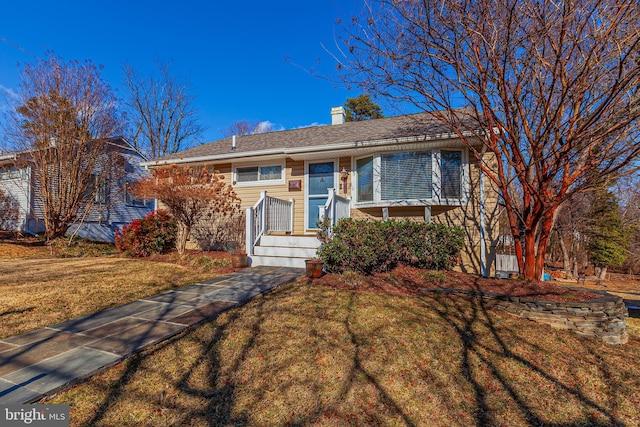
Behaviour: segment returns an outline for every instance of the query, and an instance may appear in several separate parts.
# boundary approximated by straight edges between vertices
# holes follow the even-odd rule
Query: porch
[[[285,200],[269,196],[266,191],[261,191],[259,199],[254,206],[246,209],[246,251],[252,266],[262,266],[304,267],[306,259],[314,258],[320,243],[315,234],[294,235],[294,225],[296,206],[294,199]],[[317,217],[319,221],[327,219],[332,227],[341,219],[350,217],[351,211],[351,203],[349,199],[339,196],[334,188],[329,188],[326,203],[317,206]],[[315,226],[310,225],[309,229],[314,230]],[[315,218],[315,212],[310,215]]]

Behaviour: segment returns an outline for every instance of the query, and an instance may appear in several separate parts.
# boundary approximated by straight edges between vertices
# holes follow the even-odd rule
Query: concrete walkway
[[[232,307],[243,304],[258,295],[263,294],[278,286],[295,281],[304,274],[304,269],[280,267],[254,267],[192,285],[166,292],[122,306],[110,309],[0,341],[0,405],[21,404],[34,402],[121,360],[128,356],[177,334],[189,327],[214,319],[222,312]]]

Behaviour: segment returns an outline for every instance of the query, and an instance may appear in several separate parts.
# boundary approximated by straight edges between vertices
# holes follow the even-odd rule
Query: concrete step
[[[305,248],[318,248],[320,244],[319,240],[314,236],[300,236],[278,235],[265,235],[260,238],[259,246],[273,246],[282,247]]]
[[[258,256],[254,255],[250,257],[251,262],[251,266],[269,266],[288,267],[305,268],[305,258],[281,257],[272,257]]]
[[[316,256],[316,248],[300,247],[267,246],[256,246],[254,249],[254,254],[258,256],[263,256],[267,257],[271,256],[276,257],[283,257],[300,258],[307,259],[312,258]]]

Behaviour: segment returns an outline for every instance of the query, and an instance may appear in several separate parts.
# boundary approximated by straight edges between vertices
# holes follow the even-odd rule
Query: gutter
[[[418,136],[361,141],[293,148],[290,149],[282,148],[267,150],[245,152],[245,153],[232,152],[225,154],[219,154],[191,157],[175,158],[171,159],[142,162],[141,165],[148,169],[150,167],[175,164],[207,162],[208,161],[216,161],[231,160],[240,158],[244,159],[255,157],[272,157],[291,156],[353,149],[374,148],[390,145],[435,141],[451,139],[458,139],[458,135],[454,133],[443,133],[429,136]],[[465,132],[464,136],[476,136],[476,134],[469,132]]]
[[[3,162],[9,160],[17,160],[17,157],[15,153],[11,153],[13,154],[0,155],[0,162]]]
[[[480,221],[480,240],[481,273],[483,277],[489,277],[489,270],[487,265],[486,242],[485,238],[486,236],[486,226],[485,219],[486,215],[485,196],[485,175],[482,169],[480,167],[479,174],[479,184],[480,188],[479,191],[480,205],[479,209]],[[482,157],[481,161],[484,162],[485,147],[483,145],[483,149],[481,153]]]

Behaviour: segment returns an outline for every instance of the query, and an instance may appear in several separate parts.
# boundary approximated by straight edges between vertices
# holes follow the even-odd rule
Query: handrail
[[[259,199],[254,206],[246,209],[246,251],[249,256],[253,255],[253,249],[261,237],[265,234],[271,232],[285,232],[289,233],[293,232],[293,226],[294,204],[293,200],[287,201],[268,196],[266,191],[261,191]]]
[[[350,200],[338,195],[336,189],[332,188],[328,190],[328,199],[324,206],[320,208],[320,219],[329,218],[331,228],[341,219],[350,217]]]

